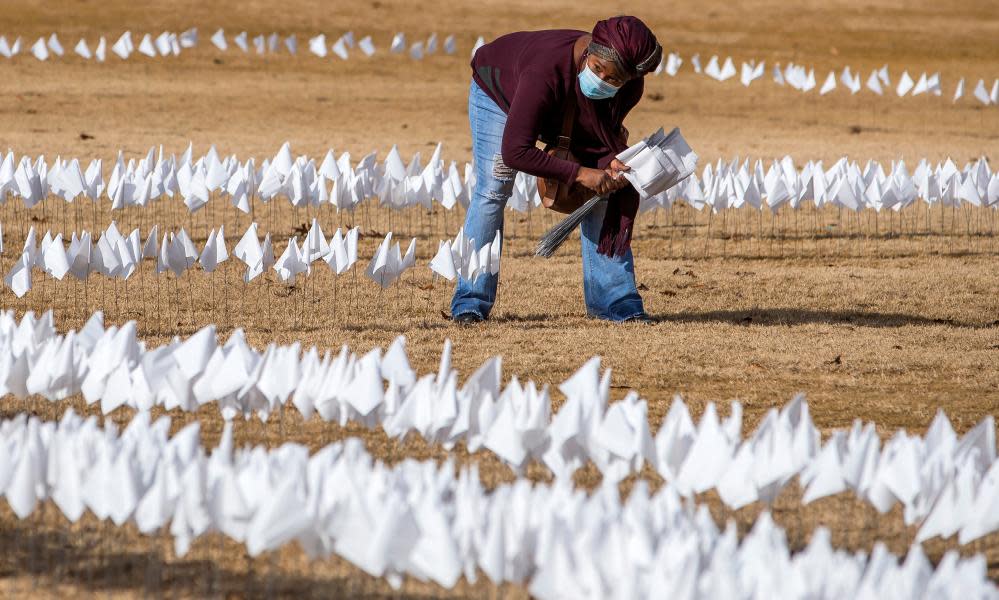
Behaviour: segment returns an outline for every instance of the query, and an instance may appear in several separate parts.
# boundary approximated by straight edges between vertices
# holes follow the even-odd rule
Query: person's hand
[[[606,168],[613,173],[611,174],[617,176],[618,173],[630,171],[631,169],[630,167],[615,157]]]
[[[628,185],[628,180],[623,177],[622,173],[630,171],[630,167],[615,157],[607,166],[606,171],[613,179],[613,185],[612,187],[614,191],[618,190]]]
[[[607,170],[584,167],[580,167],[577,174],[576,181],[585,187],[600,195],[606,195],[614,191],[620,187],[618,183]]]
[[[619,159],[616,158],[610,162],[610,164],[606,166],[609,170],[615,174],[630,171],[632,168],[625,164]]]

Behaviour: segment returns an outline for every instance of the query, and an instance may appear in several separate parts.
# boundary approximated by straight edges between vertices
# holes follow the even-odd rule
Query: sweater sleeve
[[[507,167],[539,177],[552,178],[571,185],[577,176],[579,165],[573,162],[553,157],[535,146],[540,132],[543,119],[551,113],[555,103],[555,94],[543,76],[537,73],[525,72],[521,76],[509,108],[501,146],[502,158]]]

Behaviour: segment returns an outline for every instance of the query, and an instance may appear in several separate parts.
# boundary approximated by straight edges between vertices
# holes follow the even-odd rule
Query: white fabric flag
[[[220,28],[211,36],[210,40],[213,45],[221,51],[226,51],[228,48],[228,46],[225,35],[224,30]]]
[[[78,55],[87,60],[92,59],[92,54],[90,49],[85,39],[81,38],[74,48],[74,52]]]

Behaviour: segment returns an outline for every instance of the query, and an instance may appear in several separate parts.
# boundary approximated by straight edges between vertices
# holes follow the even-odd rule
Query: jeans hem
[[[622,322],[645,313],[644,307],[642,301],[628,301],[612,308],[606,311],[596,312],[589,309],[587,311],[588,316],[604,320],[615,322]]]

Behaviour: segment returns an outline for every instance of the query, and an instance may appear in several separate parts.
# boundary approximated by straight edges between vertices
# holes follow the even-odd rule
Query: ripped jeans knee
[[[491,173],[491,180],[485,183],[483,191],[485,197],[491,201],[502,202],[506,202],[512,194],[516,171],[505,164],[500,153],[496,153],[493,157]]]

